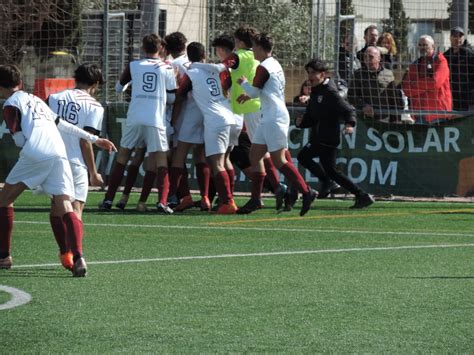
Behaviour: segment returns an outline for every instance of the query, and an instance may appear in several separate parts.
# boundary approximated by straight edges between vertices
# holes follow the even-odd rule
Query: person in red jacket
[[[402,87],[405,94],[409,99],[410,105],[410,109],[417,110],[427,110],[452,111],[452,96],[450,86],[450,73],[447,61],[443,54],[435,49],[435,44],[433,38],[428,35],[423,35],[419,38],[418,45],[419,51],[422,56],[410,65],[402,83]],[[418,121],[430,123],[435,123],[441,120],[453,118],[445,114],[428,114],[423,116],[421,120],[418,116]]]

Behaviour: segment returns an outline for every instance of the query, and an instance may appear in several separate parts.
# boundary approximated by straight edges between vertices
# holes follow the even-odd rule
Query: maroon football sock
[[[180,199],[191,194],[190,191],[189,187],[188,172],[186,167],[184,167],[183,170],[183,174],[179,184],[177,194],[179,198]]]
[[[113,201],[114,198],[118,188],[119,187],[122,180],[125,169],[125,165],[115,162],[112,172],[110,176],[109,181],[108,188],[104,199],[109,201]]]
[[[265,168],[266,176],[274,191],[279,187],[280,183],[280,179],[278,171],[272,161],[271,158],[264,158],[263,160]]]
[[[233,195],[234,192],[235,182],[235,170],[233,169],[229,170],[226,170],[229,177],[230,188]]]
[[[4,258],[5,257],[10,255],[11,250],[12,236],[14,216],[14,212],[13,207],[0,207],[0,257]]]
[[[157,174],[157,182],[158,194],[159,202],[163,204],[163,205],[167,205],[167,201],[169,192],[169,180],[168,167],[158,167]]]
[[[196,164],[196,174],[201,196],[209,196],[209,188],[211,176],[211,171],[209,165],[206,163],[200,163]]]
[[[83,235],[83,224],[81,220],[77,216],[74,212],[67,212],[62,218],[66,227],[66,233],[67,243],[69,247],[72,252],[75,259],[83,255],[82,243]]]
[[[215,176],[214,174],[214,179],[219,198],[221,204],[227,204],[232,198],[232,194],[230,188],[229,176],[228,175],[226,171],[225,170],[223,171],[219,171]]]
[[[65,254],[68,250],[66,232],[67,228],[64,222],[62,217],[50,215],[50,222],[54,236],[55,238],[61,254]]]
[[[169,182],[170,180],[169,194],[170,196],[177,195],[178,188],[185,173],[185,171],[183,168],[175,167],[171,167],[169,173]]]
[[[146,202],[148,198],[156,178],[156,173],[153,171],[146,171],[144,177],[142,189],[139,200],[141,202]]]
[[[139,166],[131,165],[129,165],[127,169],[127,175],[124,188],[123,194],[125,195],[129,195],[133,186],[134,186],[139,170]]]
[[[293,186],[301,193],[307,193],[309,190],[309,188],[305,181],[294,165],[289,163],[285,163],[280,169],[280,170],[285,177],[290,183]]]
[[[261,199],[261,196],[263,188],[264,181],[266,176],[265,172],[253,172],[252,175],[251,194],[251,198],[254,199]]]
[[[216,195],[217,191],[216,192],[215,180],[213,176],[211,175],[209,182],[209,191],[208,195],[209,199],[211,202],[213,201]]]
[[[287,148],[285,151],[285,157],[288,163],[292,164],[293,166],[294,164],[290,151]]]

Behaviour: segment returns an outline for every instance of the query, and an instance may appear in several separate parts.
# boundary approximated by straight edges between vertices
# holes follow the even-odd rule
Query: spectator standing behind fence
[[[377,46],[381,48],[385,48],[388,52],[382,55],[382,65],[388,69],[393,70],[394,61],[394,57],[397,53],[396,43],[392,34],[388,32],[384,32],[379,38],[377,42]]]
[[[311,82],[307,80],[302,83],[300,90],[299,95],[295,96],[293,100],[293,103],[303,105],[307,105],[310,97],[311,91]]]
[[[465,111],[469,110],[469,105],[473,103],[474,75],[474,53],[471,48],[465,45],[465,35],[464,30],[460,27],[455,27],[451,29],[450,36],[451,47],[444,54],[450,70],[450,80],[453,103],[453,109],[459,111]]]
[[[354,49],[354,39],[351,33],[347,33],[344,38],[344,43],[339,49],[339,59],[338,57],[339,65],[338,69],[339,75],[339,79],[343,80],[346,82],[348,82],[353,74],[353,72],[361,67],[361,64],[359,60],[356,56]]]
[[[379,33],[376,25],[369,25],[364,31],[364,35],[365,45],[362,49],[357,52],[357,58],[360,62],[362,66],[363,68],[364,66],[364,54],[368,48],[369,47],[378,45],[377,44]]]
[[[403,109],[403,103],[400,90],[396,86],[394,75],[392,71],[382,66],[380,50],[376,47],[372,46],[367,48],[364,55],[364,66],[355,72],[352,80],[349,86],[348,97],[350,102],[358,109],[362,110],[365,117],[381,120],[388,120],[392,121],[396,120],[396,116],[383,111],[399,109]]]
[[[410,108],[414,110],[429,110],[452,111],[452,97],[450,85],[450,74],[447,61],[443,54],[437,51],[435,47],[435,43],[432,37],[428,35],[421,35],[418,42],[418,47],[420,54],[420,58],[410,65],[403,79],[402,84],[403,91],[408,97],[410,101]],[[417,118],[417,123],[435,123],[448,118],[445,114],[428,114]]]

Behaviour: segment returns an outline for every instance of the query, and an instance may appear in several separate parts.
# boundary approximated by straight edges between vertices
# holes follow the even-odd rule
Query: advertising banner
[[[474,121],[468,116],[437,125],[418,125],[394,124],[377,121],[368,121],[360,119],[353,135],[342,135],[340,153],[337,161],[338,167],[365,190],[376,195],[396,195],[421,197],[474,196]],[[0,123],[0,180],[4,181],[7,174],[17,159],[19,150],[15,145],[3,121]],[[126,121],[127,104],[110,104],[107,110],[107,119],[104,129],[108,132],[107,137],[119,146],[122,129]],[[298,151],[308,142],[310,130],[301,130],[291,124],[289,134],[289,148],[296,164]],[[100,170],[104,175],[109,175],[114,157],[97,150],[96,159]],[[237,174],[236,190],[249,191],[250,184],[242,173]],[[192,157],[189,155],[188,166],[191,188],[197,188]],[[310,186],[317,187],[319,181],[300,166],[300,170]],[[289,106],[292,123],[295,117],[303,114],[305,108]],[[136,187],[140,186],[144,172],[142,167]]]

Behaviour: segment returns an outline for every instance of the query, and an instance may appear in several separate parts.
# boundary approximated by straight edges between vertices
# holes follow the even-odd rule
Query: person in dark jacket
[[[474,51],[464,44],[465,40],[464,30],[460,27],[455,27],[451,29],[450,35],[451,47],[444,54],[450,70],[450,80],[453,104],[453,110],[460,111],[465,111],[469,110],[469,105],[474,103],[473,91],[474,89]]]
[[[336,159],[340,142],[340,121],[345,122],[344,134],[352,134],[356,121],[355,108],[341,97],[335,84],[327,75],[328,68],[321,59],[313,59],[304,66],[312,85],[311,97],[304,116],[296,118],[296,128],[312,128],[310,141],[298,154],[298,161],[315,176],[319,178],[322,184],[321,190],[322,192],[330,186],[332,180],[356,196],[355,203],[351,208],[364,208],[374,203],[373,197],[364,191],[336,168]],[[320,163],[313,162],[315,157],[320,157]]]
[[[384,120],[396,121],[398,118],[396,114],[389,114],[392,112],[396,112],[403,109],[403,102],[401,99],[401,92],[396,86],[394,73],[389,69],[383,67],[379,47],[369,46],[364,54],[364,67],[356,71],[349,85],[348,99],[356,108],[364,113],[364,117],[377,120]]]

